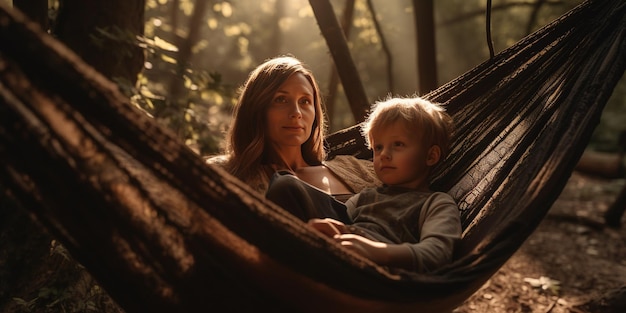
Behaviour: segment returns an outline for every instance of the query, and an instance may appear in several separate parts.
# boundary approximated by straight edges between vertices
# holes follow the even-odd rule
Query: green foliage
[[[250,69],[265,59],[283,53],[291,53],[304,60],[315,72],[324,93],[327,84],[325,72],[333,67],[323,65],[329,60],[325,43],[316,29],[316,23],[307,1],[261,1],[253,3],[241,0],[216,1],[207,11],[197,42],[192,42],[192,57],[188,60],[180,60],[179,46],[190,32],[188,20],[194,9],[193,1],[180,1],[177,8],[172,7],[172,1],[149,0],[146,7],[145,35],[137,42],[146,52],[146,66],[136,85],[121,81],[116,81],[136,105],[172,131],[184,142],[202,156],[218,152],[230,119],[231,108],[235,101],[234,88],[244,80]],[[438,67],[440,83],[446,82],[488,58],[487,45],[485,41],[484,1],[455,1],[436,3]],[[375,16],[381,24],[383,33],[392,50],[395,93],[408,95],[414,93],[416,84],[415,57],[410,51],[416,47],[410,43],[413,32],[413,8],[406,3],[395,6],[382,6],[374,3]],[[350,43],[357,66],[369,98],[373,101],[390,93],[384,73],[386,65],[378,36],[373,26],[373,16],[363,1],[356,1]],[[497,52],[506,48],[527,34],[526,29],[534,30],[550,22],[581,1],[571,0],[561,4],[553,3],[542,5],[533,19],[529,18],[536,7],[527,3],[495,2],[492,8],[492,36]],[[607,115],[594,135],[592,143],[605,150],[607,145],[615,146],[620,120]],[[332,131],[350,126],[353,120],[342,91],[339,87],[339,97],[334,109]],[[136,41],[120,30],[100,30],[101,40]],[[624,104],[615,99],[606,111],[618,112]],[[336,13],[339,17],[344,4],[334,3]]]
[[[213,154],[219,151],[219,145],[228,121],[228,111],[233,100],[231,90],[223,86],[219,73],[211,73],[204,71],[194,71],[187,68],[179,79],[183,81],[185,90],[182,97],[176,98],[164,96],[156,91],[158,83],[151,81],[147,75],[141,74],[138,80],[137,87],[126,85],[122,82],[118,82],[126,91],[131,99],[132,103],[152,117],[160,124],[170,129],[188,146],[201,155]]]
[[[18,297],[12,298],[16,308],[15,312],[40,312],[45,313],[68,312],[123,312],[116,304],[112,302],[108,295],[93,279],[80,264],[74,261],[64,247],[53,239],[50,245],[50,253],[46,262],[52,265],[48,270],[46,282],[33,292],[32,298],[25,299]]]
[[[102,312],[107,311],[109,305],[101,306],[95,300],[104,296],[104,291],[96,285],[93,285],[86,297],[78,297],[72,289],[61,289],[44,287],[39,290],[37,296],[30,300],[25,300],[21,298],[12,298],[22,312]]]
[[[193,69],[178,63],[175,53],[179,51],[177,46],[159,37],[148,38],[144,37],[138,39],[140,45],[147,53],[146,69],[139,76],[136,84],[120,79],[113,78],[122,91],[130,98],[132,103],[152,117],[160,124],[171,130],[188,146],[201,155],[213,154],[219,151],[221,139],[227,124],[230,108],[234,101],[232,88],[224,84],[220,73]],[[115,38],[120,41],[130,40],[124,33],[112,33],[101,30],[109,38]],[[182,89],[176,93],[172,90],[176,88]]]
[[[28,312],[33,312],[39,299],[40,298],[35,298],[29,301],[27,301],[21,298],[13,298],[13,299],[23,311]]]

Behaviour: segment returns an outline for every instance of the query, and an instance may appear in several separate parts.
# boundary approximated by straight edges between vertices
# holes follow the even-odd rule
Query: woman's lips
[[[285,129],[295,131],[302,130],[305,128],[298,126],[284,126],[286,127],[282,127]]]

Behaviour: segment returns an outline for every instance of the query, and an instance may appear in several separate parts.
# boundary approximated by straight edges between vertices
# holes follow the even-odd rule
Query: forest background
[[[356,121],[344,89],[337,76],[334,63],[309,1],[303,0],[216,1],[164,0],[131,1],[132,5],[144,4],[143,11],[117,0],[93,9],[75,0],[47,0],[47,20],[39,20],[51,33],[64,42],[95,67],[120,85],[138,106],[175,132],[190,146],[203,155],[218,152],[237,96],[237,90],[252,68],[271,57],[288,54],[298,57],[311,68],[320,84],[327,109],[330,132],[354,125]],[[408,1],[335,0],[330,2],[344,30],[352,58],[367,98],[367,105],[388,95],[404,95],[423,94],[459,76],[479,64],[489,59],[491,50],[497,54],[528,34],[551,22],[583,1],[579,0],[501,0],[491,2],[489,26],[486,20],[487,0]],[[620,107],[625,105],[626,88],[623,82],[617,86],[591,142],[594,148],[615,151],[624,114]],[[140,64],[141,72],[137,78],[123,64],[124,57],[137,65],[137,44],[142,48],[145,56]],[[88,25],[86,35],[75,30],[76,25],[86,24],[88,18],[111,20],[111,25]],[[13,0],[36,15],[43,0]],[[102,54],[118,55],[116,65],[99,64]],[[417,37],[433,37],[427,41],[418,47]],[[417,22],[431,19],[431,23]]]
[[[219,153],[237,95],[237,90],[251,69],[268,58],[285,54],[294,55],[309,65],[320,83],[327,108],[331,132],[353,125],[358,118],[353,115],[345,90],[338,78],[327,43],[322,35],[310,2],[305,0],[266,0],[194,1],[190,0],[102,1],[107,6],[120,11],[95,13],[140,22],[134,31],[120,27],[100,27],[88,30],[88,43],[78,37],[69,20],[94,18],[94,10],[80,0],[50,1],[1,0],[21,8],[48,31],[73,49],[118,84],[138,107],[172,130],[189,146],[202,155]],[[582,2],[573,0],[495,1],[491,4],[491,22],[486,22],[487,0],[410,1],[406,0],[332,0],[334,13],[343,25],[351,54],[369,103],[390,95],[423,94],[455,78],[488,59],[490,55],[489,34],[495,53],[502,51],[528,34],[547,24]],[[0,258],[0,311],[86,311],[111,311],[120,310],[63,248],[36,225],[32,225],[24,212],[4,210],[0,224],[2,247]],[[619,134],[625,129],[626,83],[623,78],[609,102],[590,142],[590,150],[617,151]],[[131,73],[98,64],[98,52],[118,56],[120,61],[126,57],[141,65],[141,73],[136,77]],[[418,48],[416,16],[433,18],[430,32],[434,45]],[[433,53],[432,63],[420,63],[420,57]],[[122,11],[122,3],[142,5]],[[84,46],[90,46],[99,51],[95,53]]]

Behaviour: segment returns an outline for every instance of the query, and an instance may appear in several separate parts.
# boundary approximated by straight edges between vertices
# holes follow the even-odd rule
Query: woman
[[[232,125],[227,136],[227,145],[225,155],[210,158],[206,162],[221,166],[259,192],[266,193],[271,177],[277,172],[286,171],[316,187],[321,191],[344,201],[349,197],[364,188],[380,184],[374,174],[371,162],[357,159],[351,156],[339,156],[330,161],[325,161],[324,141],[325,131],[325,123],[319,87],[312,73],[296,58],[289,56],[281,56],[266,61],[252,71],[240,91],[238,102],[234,109]]]

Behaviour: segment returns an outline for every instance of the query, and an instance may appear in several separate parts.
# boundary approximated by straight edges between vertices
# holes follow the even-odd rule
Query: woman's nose
[[[295,103],[292,107],[292,108],[289,115],[290,118],[300,118],[302,117],[302,113],[299,106],[296,104]]]

